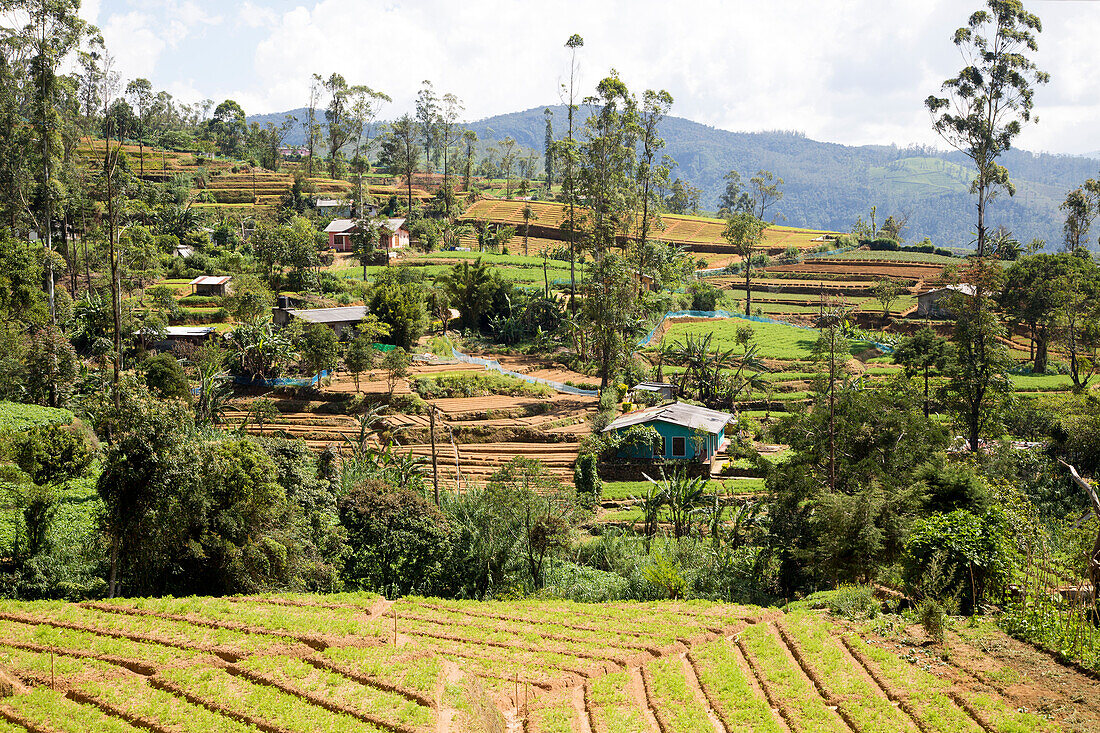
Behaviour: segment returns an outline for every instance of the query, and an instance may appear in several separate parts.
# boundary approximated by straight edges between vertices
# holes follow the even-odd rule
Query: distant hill
[[[974,228],[974,199],[967,193],[972,173],[966,156],[921,147],[849,146],[812,140],[799,133],[778,131],[749,133],[726,131],[677,117],[668,117],[661,128],[667,152],[679,165],[673,173],[703,190],[703,207],[714,211],[724,186],[723,175],[736,168],[745,180],[759,169],[771,170],[784,179],[784,198],[777,206],[783,224],[818,229],[846,231],[875,205],[881,222],[890,214],[909,214],[908,241],[929,236],[939,246],[968,247]],[[1067,191],[1100,172],[1100,159],[1081,156],[1038,154],[1015,149],[1001,158],[1018,190],[1015,197],[1002,196],[990,205],[989,226],[1006,225],[1023,243],[1039,236],[1055,246],[1061,241],[1062,216],[1058,209]],[[542,150],[544,137],[543,106],[524,111],[496,116],[467,124],[483,140],[498,140],[510,135],[522,146]],[[553,105],[555,131],[560,138],[565,126],[565,108]],[[281,121],[285,113],[249,117],[249,122]],[[300,142],[304,134],[297,126],[287,140],[291,143]],[[302,118],[304,109],[289,112]],[[581,121],[587,114],[583,107],[578,113]]]

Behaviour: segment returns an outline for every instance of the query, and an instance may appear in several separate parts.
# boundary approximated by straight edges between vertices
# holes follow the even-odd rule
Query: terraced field
[[[598,398],[554,392],[550,397],[493,395],[476,397],[450,397],[425,400],[437,409],[436,448],[440,485],[447,488],[481,487],[492,474],[518,455],[540,460],[552,475],[571,484],[573,467],[582,438],[591,432],[587,419],[596,413]],[[346,439],[356,439],[360,427],[355,417],[339,412],[339,404],[356,393],[352,377],[339,373],[322,392],[322,399],[308,401],[274,400],[281,413],[263,424],[262,432],[303,439],[310,447],[320,451],[330,445],[346,449]],[[430,471],[431,445],[429,416],[426,408],[415,413],[405,412],[384,416],[382,429],[398,443],[397,452],[427,459]],[[507,369],[559,382],[585,380],[589,378],[530,358],[517,357],[502,359]],[[398,381],[393,391],[396,396],[410,395],[409,383],[416,378],[444,372],[484,372],[482,366],[446,363],[435,365],[415,364],[407,380]],[[360,376],[359,393],[385,394],[389,389],[384,371],[378,370]],[[239,427],[246,417],[252,397],[235,399],[225,417],[229,428]],[[253,422],[246,430],[254,434],[261,433],[261,427]],[[379,448],[377,437],[370,441]]]
[[[1068,702],[1052,687],[1049,702],[1062,706],[1045,717],[1026,710],[1022,689],[970,671],[998,661],[969,645],[940,665],[914,664],[882,642],[873,644],[817,614],[698,602],[580,604],[558,601],[466,602],[411,598],[392,602],[365,593],[108,601],[77,604],[58,602],[0,602],[0,731],[229,732],[386,731],[392,733],[527,731],[535,733],[725,733],[733,731],[834,731],[839,733],[1055,731],[1062,722],[1072,731],[1099,720],[1097,683],[1077,675],[1088,693]]]

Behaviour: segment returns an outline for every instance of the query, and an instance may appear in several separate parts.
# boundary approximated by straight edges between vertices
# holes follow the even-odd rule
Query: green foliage
[[[72,413],[68,410],[11,402],[0,402],[0,433],[23,430],[35,426],[41,426],[59,424],[70,424],[74,418]]]
[[[945,634],[948,618],[943,606],[933,597],[925,597],[920,602],[916,610],[918,620],[928,637],[938,644],[943,644],[945,640]]]
[[[601,497],[603,484],[599,476],[597,468],[598,461],[596,455],[585,453],[578,456],[574,469],[574,486],[579,499],[588,505],[594,505],[598,503]]]
[[[407,350],[412,348],[421,335],[425,332],[428,322],[423,289],[419,283],[412,281],[407,273],[387,270],[383,275],[379,276],[367,294],[367,301],[371,312],[383,323],[389,326],[390,331],[384,342],[394,344]]]
[[[179,362],[172,353],[166,352],[148,358],[142,365],[146,384],[152,391],[163,398],[172,399],[181,399],[189,403],[191,399],[191,388],[187,376]]]
[[[345,581],[352,587],[372,590],[394,596],[423,592],[432,587],[442,573],[441,559],[446,556],[449,537],[446,521],[437,509],[411,490],[394,488],[377,481],[368,481],[355,488],[339,502],[340,521],[347,531],[349,555],[342,574]]]
[[[326,325],[317,323],[306,323],[303,327],[296,347],[299,353],[304,370],[307,374],[317,374],[323,371],[334,371],[339,362],[341,349],[334,330]]]
[[[476,397],[496,394],[518,396],[548,397],[554,394],[553,390],[548,386],[493,372],[475,372],[463,371],[451,373],[440,373],[414,379],[411,385],[412,389],[421,396],[427,399],[450,397]]]
[[[962,509],[946,514],[938,513],[916,519],[905,544],[905,574],[910,587],[921,597],[955,599],[964,613],[976,613],[989,591],[1002,581],[1007,567],[1007,556],[1001,540],[1000,522],[993,516],[981,517]]]

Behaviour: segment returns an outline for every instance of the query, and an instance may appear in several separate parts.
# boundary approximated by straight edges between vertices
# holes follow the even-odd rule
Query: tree
[[[908,376],[922,372],[924,389],[924,414],[927,418],[930,412],[929,399],[929,379],[931,370],[944,371],[951,358],[951,347],[948,341],[940,337],[929,327],[924,327],[913,336],[903,340],[895,349],[893,356],[894,363],[903,365]]]
[[[47,263],[46,283],[51,321],[56,321],[54,290],[53,245],[54,207],[60,192],[55,176],[55,170],[59,163],[62,97],[63,87],[55,71],[79,44],[86,31],[86,23],[78,17],[79,0],[35,0],[27,3],[4,3],[4,11],[18,10],[13,19],[15,23],[24,22],[24,26],[8,31],[16,45],[22,45],[30,55],[31,97],[21,116],[20,125],[30,121],[36,139],[34,147],[26,151],[35,157],[40,176],[30,212],[42,237]]]
[[[570,310],[576,314],[576,235],[577,231],[576,218],[577,190],[576,172],[577,158],[577,148],[574,136],[574,116],[577,108],[576,101],[577,64],[576,59],[577,49],[584,46],[583,38],[578,34],[572,34],[565,44],[570,54],[569,78],[568,87],[562,84],[562,92],[567,102],[567,138],[555,147],[555,159],[564,164],[562,183],[562,191],[568,210],[568,220],[562,224],[566,227],[569,240],[570,268]]]
[[[949,381],[946,393],[949,405],[953,408],[965,427],[971,452],[979,452],[981,438],[995,422],[998,411],[1012,394],[1012,384],[1007,372],[1013,363],[1003,342],[1005,328],[986,303],[978,305],[961,302],[963,298],[982,298],[980,291],[968,296],[960,293],[949,297],[948,308],[959,314],[953,338],[956,354],[948,370]]]
[[[724,177],[726,186],[719,199],[719,215],[728,216],[736,212],[753,212],[753,203],[749,194],[744,188],[740,174],[735,170],[731,170]]]
[[[302,330],[301,336],[297,346],[301,357],[302,364],[307,374],[318,374],[322,371],[335,371],[340,359],[340,344],[333,329],[323,324],[315,323],[306,323]]]
[[[390,598],[417,593],[429,594],[442,572],[442,559],[446,557],[450,539],[446,520],[437,508],[411,489],[395,488],[376,480],[369,480],[355,487],[339,503],[340,524],[347,530],[347,543],[350,552],[342,572],[345,581],[353,588],[387,594]]]
[[[356,177],[356,198],[357,206],[356,213],[361,215],[363,208],[363,192],[362,179],[368,168],[367,156],[374,141],[371,134],[371,127],[383,102],[392,102],[388,95],[365,86],[356,86],[349,89],[348,122],[354,141],[354,156],[352,162],[352,169]]]
[[[633,345],[631,338],[639,326],[636,315],[633,280],[626,260],[615,253],[609,253],[592,266],[586,285],[582,314],[585,321],[590,324],[592,339],[599,361],[598,371],[602,390],[607,387],[612,376],[624,361]]]
[[[658,201],[657,184],[663,181],[667,181],[668,169],[667,165],[658,165],[657,155],[665,144],[659,133],[659,127],[673,104],[673,97],[666,91],[645,90],[639,115],[641,147],[637,173],[638,185],[641,190],[641,199],[642,209],[638,252],[639,256],[639,274],[646,272],[644,257],[647,249],[649,234],[653,225],[651,219],[654,213],[651,209]]]
[[[530,223],[533,219],[537,220],[538,218],[530,204],[526,203],[522,211],[522,214],[524,222],[524,256],[528,256],[528,239]]]
[[[308,177],[312,178],[314,171],[314,157],[316,146],[320,143],[322,135],[321,128],[316,119],[317,106],[319,102],[324,83],[322,77],[315,73],[311,75],[306,117],[302,124],[304,129],[308,154]]]
[[[463,324],[468,328],[479,329],[488,309],[491,305],[493,292],[496,288],[494,280],[487,264],[479,257],[473,264],[466,260],[452,266],[450,272],[444,274],[439,283],[450,298],[451,302],[458,305]]]
[[[764,220],[767,211],[783,197],[783,192],[779,189],[784,183],[783,179],[775,176],[771,171],[759,170],[756,175],[750,178],[750,187],[749,194],[753,204],[752,212],[757,219]]]
[[[548,106],[544,111],[545,126],[544,139],[544,171],[546,178],[547,189],[550,190],[553,186],[555,166],[554,165],[554,148],[553,113]]]
[[[223,299],[223,307],[239,322],[254,320],[268,314],[275,298],[270,290],[257,276],[244,274],[234,276],[232,292]]]
[[[1047,366],[1049,345],[1056,336],[1069,296],[1069,288],[1074,278],[1084,278],[1095,277],[1095,267],[1087,268],[1086,260],[1067,254],[1037,254],[1014,262],[1005,271],[1004,282],[997,299],[1001,307],[1009,314],[1029,327],[1033,344],[1033,373],[1045,373]]]
[[[387,269],[377,278],[367,294],[370,312],[391,329],[386,340],[405,349],[412,349],[427,327],[426,305],[422,286],[418,283],[403,280],[401,275]]]
[[[387,352],[383,358],[382,365],[387,373],[388,392],[391,397],[398,381],[407,377],[409,373],[410,361],[408,353],[402,347],[398,347]]]
[[[179,402],[159,402],[152,399],[144,389],[129,381],[123,381],[115,391],[113,404],[99,421],[96,432],[109,436],[111,441],[104,457],[103,469],[97,481],[97,490],[104,503],[103,523],[110,543],[108,593],[111,598],[118,594],[120,583],[126,583],[134,594],[140,594],[153,582],[147,570],[158,549],[155,540],[161,533],[155,508],[175,497],[186,496],[190,480],[195,474],[194,462],[185,458],[184,447],[189,441],[193,426],[188,409]]]
[[[150,390],[163,398],[170,399],[180,399],[187,403],[191,401],[191,389],[187,376],[179,362],[172,354],[168,352],[149,357],[142,366],[145,376],[145,381]]]
[[[723,236],[741,258],[742,267],[744,271],[746,292],[745,311],[746,316],[751,316],[751,278],[752,260],[763,239],[763,234],[767,225],[753,214],[745,212],[738,212],[727,220]]]
[[[1100,212],[1100,182],[1090,179],[1081,186],[1069,192],[1065,200],[1059,207],[1066,215],[1064,227],[1064,240],[1066,251],[1071,252],[1083,246],[1087,247],[1087,237],[1093,221]]]
[[[850,356],[850,344],[843,334],[842,330],[849,314],[848,309],[838,308],[820,316],[816,324],[820,329],[820,335],[813,348],[814,361],[825,361],[827,370],[828,420],[828,481],[831,492],[836,490],[836,459],[835,455],[836,433],[835,407],[836,403],[837,381],[841,374],[842,366]]]
[[[702,191],[677,177],[670,186],[670,193],[666,202],[669,212],[675,214],[698,214]]]
[[[933,118],[933,128],[947,143],[967,156],[975,164],[976,174],[970,190],[977,196],[976,250],[979,257],[986,256],[986,207],[1001,190],[1014,194],[1007,169],[997,163],[998,158],[1009,150],[1023,123],[1030,121],[1034,100],[1034,87],[1049,82],[1049,75],[1039,70],[1029,56],[1038,50],[1036,36],[1041,30],[1041,19],[1025,10],[1020,0],[985,0],[986,9],[973,12],[966,25],[955,32],[953,41],[960,51],[965,65],[959,74],[945,81],[941,88],[945,96],[930,95],[925,102]]]
[[[453,188],[451,182],[452,173],[450,161],[450,152],[452,147],[462,139],[464,132],[458,125],[459,118],[464,109],[461,100],[455,95],[451,93],[443,94],[442,103],[442,112],[438,115],[437,126],[439,141],[439,146],[442,152],[444,178],[442,192],[444,197],[445,215],[450,220],[453,200]]]
[[[416,125],[423,140],[426,169],[430,171],[432,163],[436,159],[438,146],[440,109],[438,97],[430,80],[424,80],[417,96],[415,108],[415,117]]]
[[[218,148],[222,155],[229,156],[237,156],[241,151],[247,132],[246,118],[243,110],[239,104],[233,100],[225,100],[215,109],[213,118],[210,122],[210,127],[215,137]]]
[[[46,548],[48,531],[54,517],[60,496],[58,488],[67,481],[82,476],[91,463],[94,454],[83,434],[68,426],[52,425],[32,428],[19,435],[14,442],[14,463],[33,481],[34,488],[24,492],[21,503],[27,535],[27,554],[32,557]]]
[[[25,355],[28,397],[35,403],[51,407],[60,407],[66,404],[74,386],[78,370],[78,357],[69,341],[56,325],[45,325],[32,332]]]
[[[324,83],[324,87],[330,95],[330,100],[325,112],[325,117],[327,124],[329,156],[329,172],[331,178],[337,179],[340,151],[349,140],[351,136],[352,128],[348,120],[348,98],[350,91],[343,76],[334,72]]]
[[[384,146],[384,151],[388,162],[393,171],[405,177],[407,192],[408,213],[411,218],[414,212],[412,195],[413,179],[419,164],[419,154],[417,144],[419,133],[419,126],[416,120],[406,114],[390,125],[390,131]]]
[[[153,98],[153,91],[151,82],[143,78],[137,78],[128,83],[125,92],[136,114],[136,120],[138,124],[139,158],[139,167],[140,175],[144,176],[144,155],[143,148],[149,114]]]
[[[882,307],[883,317],[884,322],[888,320],[890,312],[890,307],[907,289],[903,281],[886,276],[877,280],[872,292],[875,298]]]
[[[370,340],[362,335],[358,335],[349,345],[345,357],[345,365],[348,371],[352,376],[355,384],[356,392],[359,392],[359,386],[360,374],[373,368],[376,352]]]
[[[586,137],[580,148],[580,174],[581,194],[586,205],[585,232],[596,255],[600,257],[621,239],[625,241],[635,226],[636,191],[634,184],[637,155],[636,145],[639,132],[636,100],[613,69],[611,75],[600,81],[595,96],[586,99],[592,111],[585,124]]]

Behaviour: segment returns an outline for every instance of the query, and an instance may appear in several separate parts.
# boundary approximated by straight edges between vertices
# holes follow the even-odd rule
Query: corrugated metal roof
[[[198,276],[188,284],[193,286],[198,285],[218,285],[226,283],[230,281],[232,276]]]
[[[356,221],[352,219],[334,219],[324,230],[325,233],[342,233],[347,231],[356,225]]]
[[[363,319],[368,314],[368,308],[364,306],[348,306],[344,307],[311,309],[292,309],[287,312],[294,317],[314,323],[335,323],[356,322]]]
[[[215,326],[169,326],[165,328],[165,334],[167,338],[199,338],[207,336],[216,332]]]
[[[651,422],[665,422],[711,433],[719,433],[732,418],[730,414],[680,402],[653,407],[625,414],[610,423],[602,432],[606,432]]]

